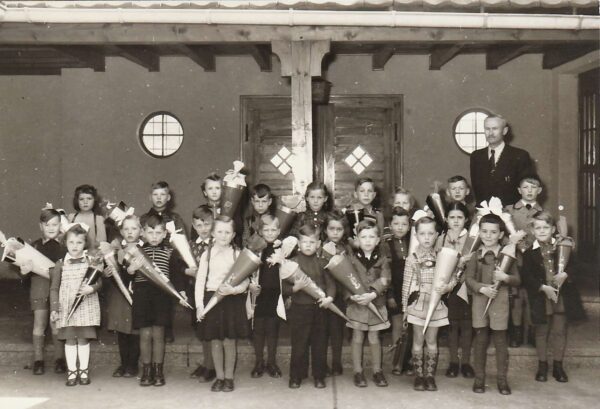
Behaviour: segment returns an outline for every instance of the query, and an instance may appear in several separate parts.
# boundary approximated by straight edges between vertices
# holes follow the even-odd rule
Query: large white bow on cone
[[[181,233],[182,229],[176,229],[175,223],[172,221],[166,222],[166,229],[170,235],[170,241],[173,246],[179,253],[182,258],[189,268],[198,268],[196,261],[192,253],[189,243],[184,234]]]
[[[19,267],[20,267],[28,263],[32,263],[32,272],[49,280],[49,270],[55,266],[55,263],[53,262],[29,244],[18,238],[11,237],[7,239],[4,234],[0,230],[0,243],[4,249],[0,261],[7,261]]]
[[[458,251],[446,247],[442,247],[437,254],[436,264],[434,272],[434,276],[429,299],[429,304],[423,331],[424,334],[434,313],[441,299],[442,294],[435,290],[436,288],[447,285],[451,278],[452,274],[455,270],[458,264],[459,259],[459,255]]]

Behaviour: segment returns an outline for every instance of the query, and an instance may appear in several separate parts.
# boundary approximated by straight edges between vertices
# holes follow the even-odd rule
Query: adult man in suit
[[[500,198],[504,206],[516,203],[520,198],[517,189],[519,183],[523,176],[533,173],[533,163],[527,151],[506,144],[504,140],[509,128],[506,120],[498,115],[491,115],[484,120],[484,129],[488,146],[473,152],[470,157],[470,171],[472,186],[477,204],[494,196]]]

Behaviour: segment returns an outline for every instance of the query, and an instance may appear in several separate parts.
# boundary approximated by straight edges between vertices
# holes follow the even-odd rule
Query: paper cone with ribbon
[[[156,287],[180,301],[184,306],[190,309],[194,309],[192,307],[175,288],[172,283],[166,275],[162,273],[158,266],[156,266],[148,256],[137,246],[134,246],[124,249],[124,260],[130,262],[134,259],[139,258],[144,261],[141,267],[138,271]]]
[[[220,201],[221,215],[233,218],[236,211],[246,189],[245,175],[239,172],[244,168],[244,163],[240,161],[234,161],[233,165],[233,169],[227,171],[223,179],[221,198]]]
[[[101,275],[102,262],[99,257],[93,256],[95,257],[88,257],[89,267],[88,267],[80,285],[80,289],[86,285],[93,285],[97,282]],[[70,308],[66,319],[66,323],[68,323],[70,319],[81,304],[86,296],[84,295],[78,294],[75,298],[73,303]]]
[[[333,277],[349,291],[353,295],[359,295],[367,293],[367,289],[360,279],[358,273],[356,272],[352,263],[346,256],[337,254],[331,257],[330,261],[325,267]],[[381,315],[374,304],[371,302],[366,306],[380,321],[384,322],[385,320]]]
[[[440,227],[444,226],[446,222],[446,213],[444,203],[442,198],[439,192],[439,187],[440,183],[436,181],[434,184],[434,192],[428,195],[426,199],[426,203],[429,208],[433,213],[436,221]]]
[[[115,249],[107,242],[100,242],[99,245],[99,250],[103,257],[105,264],[109,265],[113,268],[114,272],[111,276],[117,287],[131,306],[132,304],[132,299],[131,295],[129,291],[126,287],[120,275],[119,276],[120,267],[117,261]]]
[[[135,210],[133,207],[129,207],[122,201],[117,204],[108,201],[104,201],[99,205],[101,210],[104,214],[106,218],[110,218],[119,226],[121,225],[124,219],[128,216],[133,215]]]
[[[242,283],[247,278],[251,276],[259,267],[261,263],[261,258],[248,249],[243,249],[235,261],[228,274],[222,282],[224,284],[228,284],[234,287]],[[215,292],[203,309],[203,317],[220,302],[225,296]]]
[[[32,265],[32,272],[45,278],[49,279],[49,270],[55,266],[55,263],[49,259],[40,252],[20,238],[16,238],[12,237],[7,239],[4,234],[0,230],[0,243],[3,248],[3,252],[0,261],[7,261],[19,267],[26,264],[31,263]]]
[[[275,215],[278,218],[280,230],[280,237],[285,237],[289,232],[295,220],[297,213],[290,208],[282,204],[279,204],[276,209]]]
[[[458,265],[459,257],[458,251],[446,247],[442,247],[437,254],[436,262],[429,300],[428,309],[423,330],[424,334],[433,315],[433,314],[441,300],[442,295],[434,289],[445,286],[449,283],[453,273]]]
[[[305,273],[299,267],[298,263],[286,259],[280,266],[279,274],[282,281],[286,280],[291,283],[302,282],[308,283],[300,289],[316,300],[326,297],[326,293]],[[335,304],[331,303],[327,308],[348,322],[348,318]]]
[[[511,269],[516,261],[516,246],[513,244],[507,244],[501,251],[499,259],[496,265],[498,269],[506,274],[510,274]],[[483,317],[485,317],[494,299],[490,298],[488,301],[483,314]],[[498,281],[494,281],[493,288],[497,290],[499,289],[502,283]]]
[[[475,223],[470,227],[469,232],[462,250],[461,254],[465,256],[474,253],[478,249],[481,244],[481,240],[479,234],[479,225]]]
[[[197,269],[198,266],[194,257],[192,253],[190,245],[185,235],[181,233],[182,229],[176,229],[175,223],[172,221],[166,222],[166,229],[170,235],[169,239],[174,248],[177,250],[183,260],[189,268]]]

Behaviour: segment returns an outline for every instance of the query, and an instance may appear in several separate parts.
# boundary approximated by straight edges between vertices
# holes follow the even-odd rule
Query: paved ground
[[[104,366],[92,369],[92,385],[66,388],[63,375],[48,374],[41,376],[32,376],[29,371],[0,366],[0,409],[20,409],[29,408],[52,409],[79,408],[83,409],[108,408],[152,409],[173,407],[180,409],[204,407],[214,409],[224,408],[265,409],[275,408],[322,409],[364,409],[370,405],[377,409],[398,408],[428,408],[443,405],[444,409],[495,408],[559,409],[568,408],[590,408],[597,404],[598,394],[597,370],[590,368],[581,368],[569,372],[571,380],[566,384],[559,384],[552,379],[545,383],[534,382],[533,375],[519,371],[509,376],[514,395],[506,397],[497,393],[494,377],[489,377],[487,393],[481,395],[471,392],[471,381],[462,378],[452,379],[438,376],[439,392],[414,392],[411,387],[412,377],[389,377],[390,387],[378,388],[371,383],[367,388],[361,389],[354,387],[349,373],[339,377],[327,379],[327,389],[317,390],[308,381],[298,390],[288,390],[286,377],[274,380],[270,378],[252,379],[248,375],[250,368],[241,367],[236,380],[236,390],[231,393],[214,393],[209,391],[209,385],[198,383],[188,377],[188,369],[180,367],[167,368],[167,385],[161,388],[153,387],[143,388],[138,386],[135,379],[116,379],[111,377],[112,368]]]

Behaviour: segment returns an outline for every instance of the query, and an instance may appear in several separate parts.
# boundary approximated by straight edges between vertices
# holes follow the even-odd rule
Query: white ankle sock
[[[65,344],[65,355],[67,366],[69,371],[76,371],[77,369],[77,345],[71,345]]]
[[[80,370],[84,370],[88,369],[89,360],[90,354],[90,343],[83,345],[78,345],[79,364],[79,368]]]

